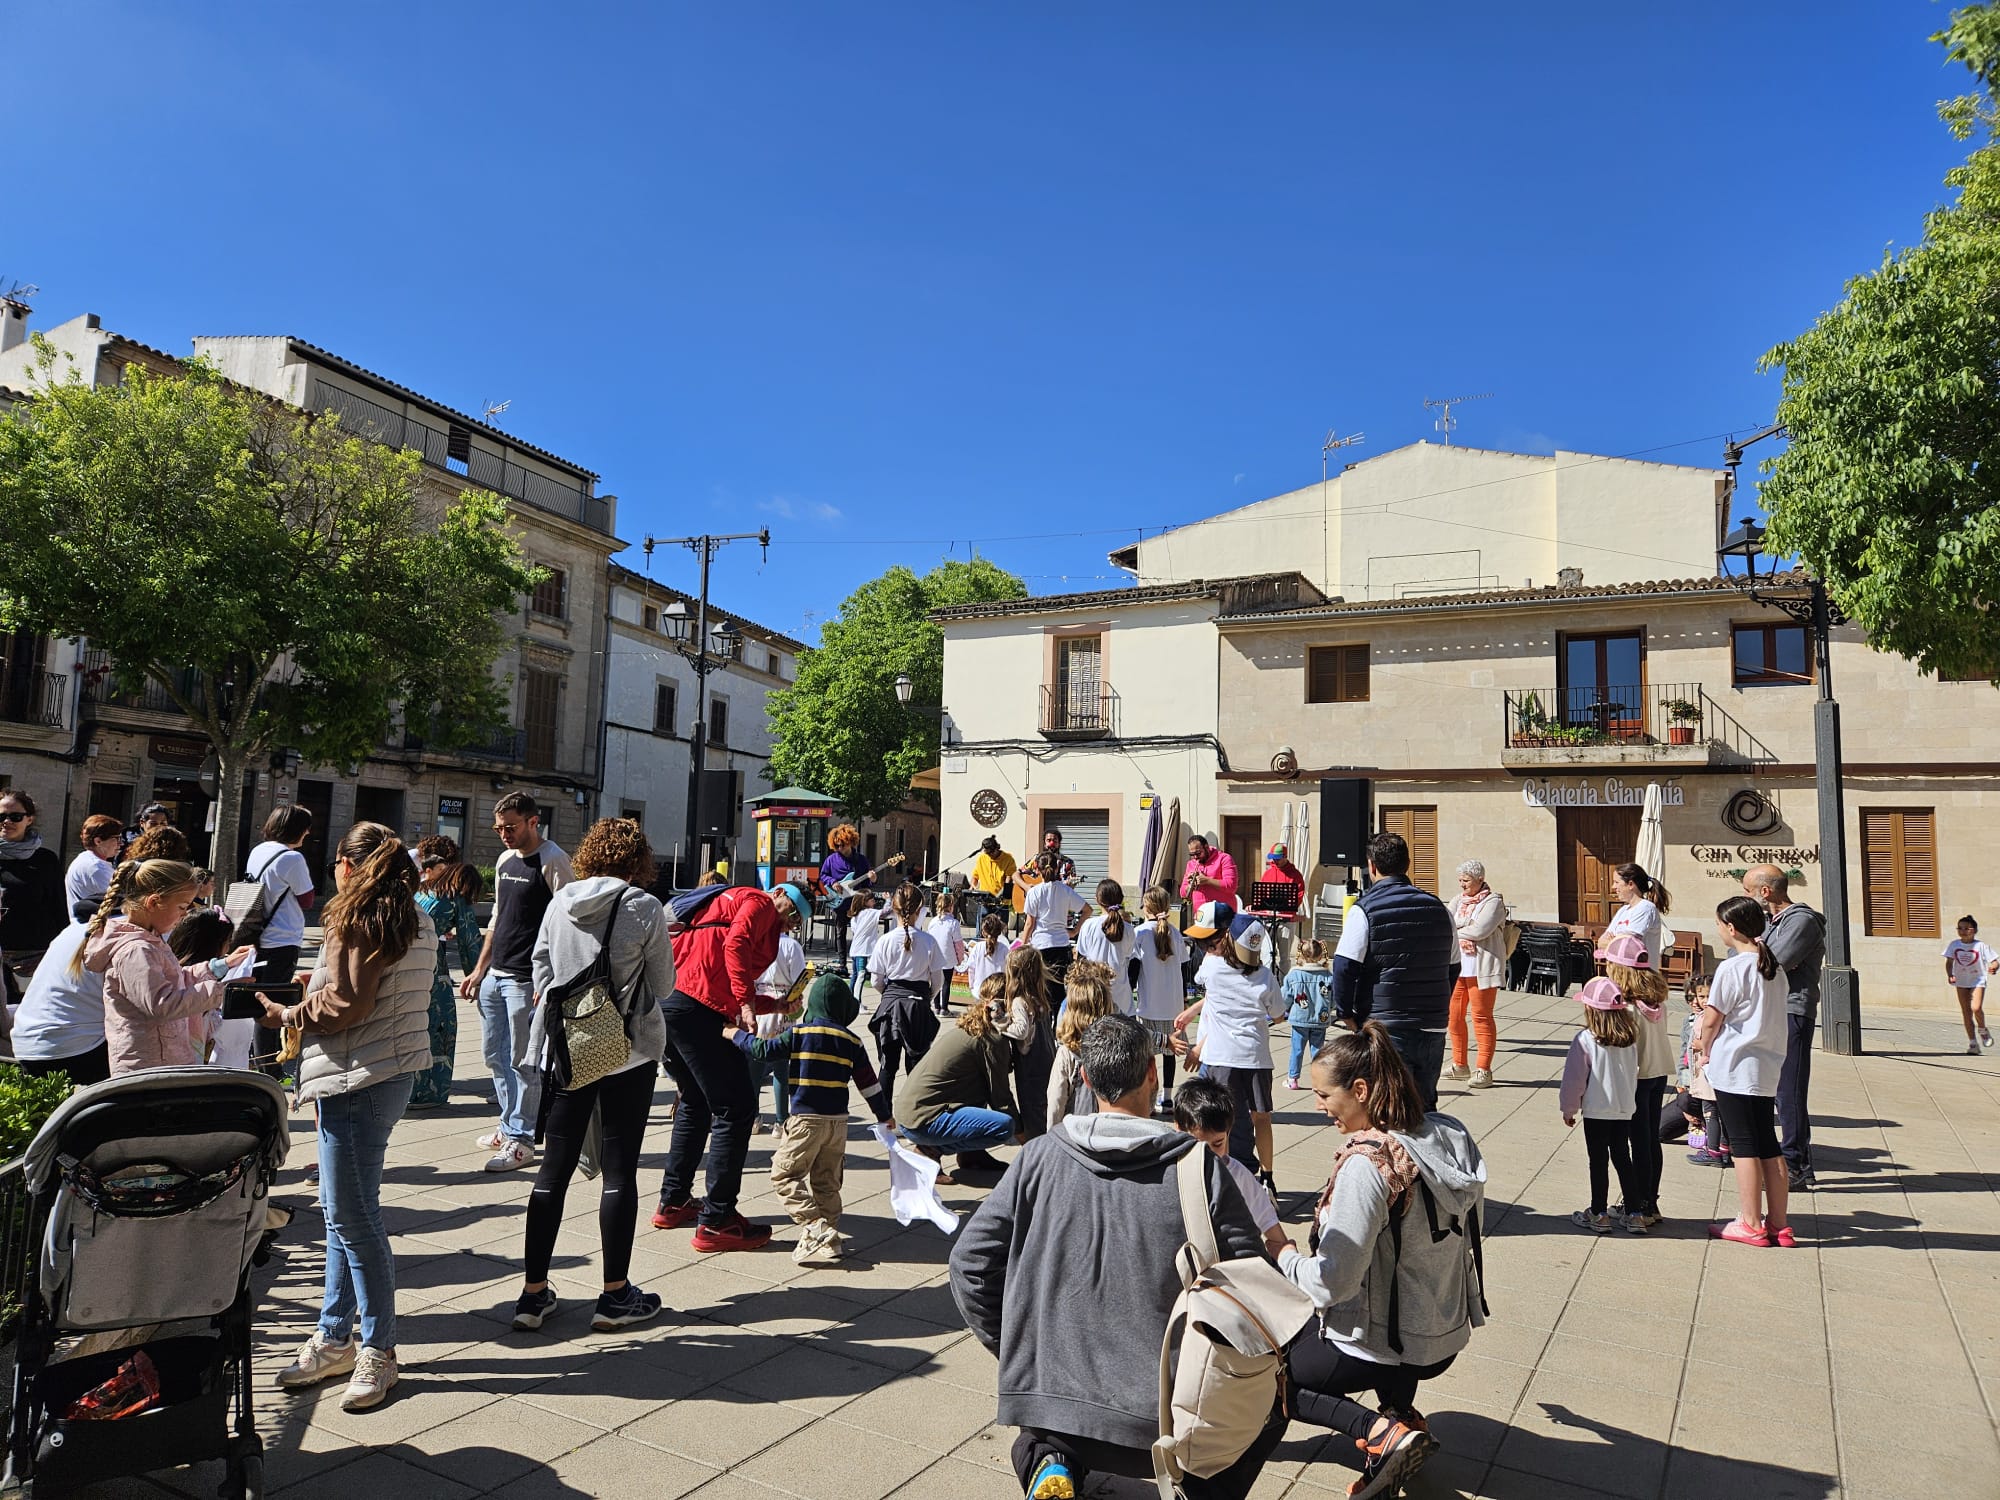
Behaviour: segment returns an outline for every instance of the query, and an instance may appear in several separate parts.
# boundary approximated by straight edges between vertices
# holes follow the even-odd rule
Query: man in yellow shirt
[[[1003,850],[996,836],[989,835],[982,841],[980,853],[974,862],[970,879],[977,908],[973,924],[975,933],[980,929],[985,915],[992,911],[1007,916],[1006,888],[1015,876],[1017,866],[1014,858]]]

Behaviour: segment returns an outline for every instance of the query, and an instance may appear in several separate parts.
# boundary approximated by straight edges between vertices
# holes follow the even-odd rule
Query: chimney
[[[0,355],[7,352],[26,342],[28,332],[27,321],[30,309],[27,303],[9,297],[0,297]]]

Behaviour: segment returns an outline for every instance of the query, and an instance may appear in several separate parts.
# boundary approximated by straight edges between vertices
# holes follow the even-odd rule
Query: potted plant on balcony
[[[1696,729],[1703,717],[1700,704],[1684,698],[1669,698],[1661,701],[1669,722],[1669,743],[1677,746],[1692,745]]]

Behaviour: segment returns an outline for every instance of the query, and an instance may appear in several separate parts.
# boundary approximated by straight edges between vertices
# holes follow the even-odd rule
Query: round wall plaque
[[[996,790],[984,789],[975,793],[971,799],[970,806],[971,815],[980,826],[989,829],[996,827],[1006,819],[1007,805],[1005,798]]]

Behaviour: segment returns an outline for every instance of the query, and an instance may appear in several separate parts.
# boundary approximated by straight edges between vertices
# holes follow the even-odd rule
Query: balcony
[[[1039,731],[1046,740],[1077,741],[1110,738],[1116,736],[1118,697],[1112,689],[1098,682],[1086,682],[1063,687],[1042,686]]]
[[[61,731],[70,727],[71,674],[14,668],[0,658],[0,722]]]
[[[482,738],[469,744],[448,748],[432,744],[426,736],[426,724],[419,722],[407,726],[400,731],[392,728],[385,737],[384,745],[386,749],[429,753],[441,756],[454,756],[470,760],[503,762],[512,765],[523,764],[525,749],[525,731],[508,727],[497,728]]]
[[[184,714],[163,685],[149,678],[129,693],[116,690],[113,678],[113,663],[109,653],[100,648],[90,647],[83,651],[80,662],[83,678],[83,702],[99,710],[116,709],[185,718]],[[201,674],[187,667],[178,676],[176,686],[183,697],[198,702],[205,689]]]
[[[1603,766],[1634,764],[1753,764],[1773,757],[1698,684],[1652,684],[1601,687],[1508,689],[1503,696],[1504,734],[1501,763],[1512,768],[1553,768],[1568,765]]]

